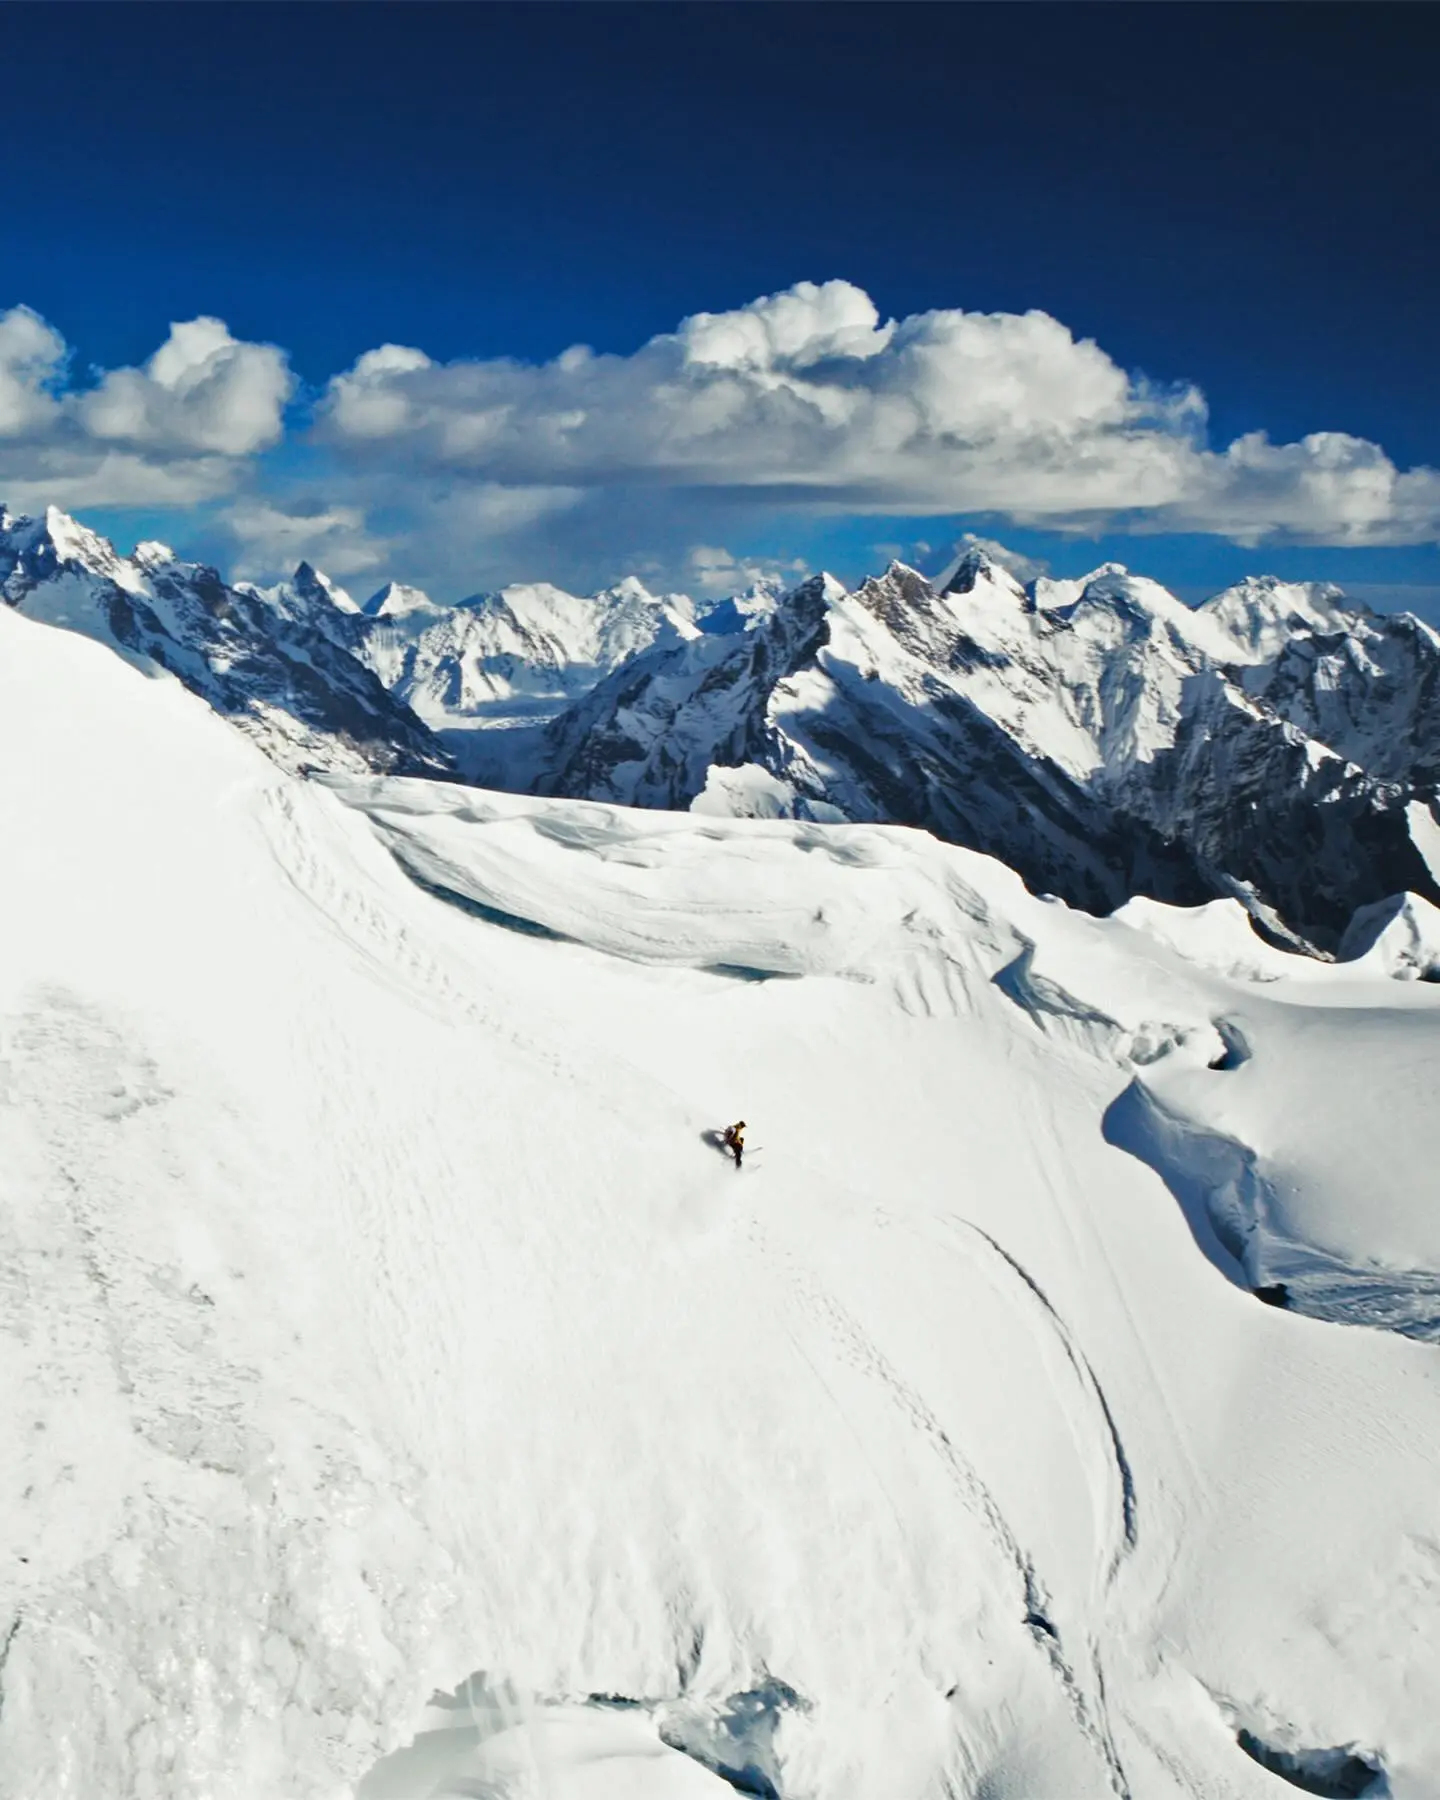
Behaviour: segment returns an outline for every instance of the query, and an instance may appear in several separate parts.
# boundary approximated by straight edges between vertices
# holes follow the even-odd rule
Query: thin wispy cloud
[[[296,502],[278,503],[258,494],[235,500],[224,514],[224,525],[235,541],[236,553],[231,560],[237,577],[264,576],[291,569],[303,559],[324,567],[332,576],[345,577],[376,569],[393,546],[368,531],[364,511],[355,505]]]

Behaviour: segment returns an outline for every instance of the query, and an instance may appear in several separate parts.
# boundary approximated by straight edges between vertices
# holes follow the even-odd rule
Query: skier
[[[741,1166],[743,1157],[745,1121],[741,1120],[727,1127],[722,1134],[722,1142],[733,1154],[737,1171]]]

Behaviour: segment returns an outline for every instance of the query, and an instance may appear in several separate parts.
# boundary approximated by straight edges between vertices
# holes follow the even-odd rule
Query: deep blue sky
[[[416,343],[437,359],[505,354],[543,360],[574,341],[626,352],[698,309],[722,310],[800,280],[842,276],[866,288],[887,316],[939,307],[1052,313],[1126,367],[1198,383],[1209,400],[1213,442],[1262,426],[1278,441],[1324,427],[1377,440],[1398,464],[1440,463],[1440,336],[1435,329],[1440,141],[1434,118],[1440,13],[1426,5],[438,5],[10,5],[4,11],[6,94],[0,113],[0,162],[7,171],[0,307],[23,300],[61,329],[83,364],[142,362],[172,319],[216,312],[238,336],[283,344],[300,376],[315,385],[379,342]],[[1433,579],[1433,552],[1386,552],[1397,579]]]

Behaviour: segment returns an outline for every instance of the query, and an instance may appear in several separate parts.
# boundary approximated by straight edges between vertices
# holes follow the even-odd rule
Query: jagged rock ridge
[[[973,552],[936,584],[898,563],[849,594],[828,579],[807,583],[743,632],[642,652],[552,723],[530,784],[542,792],[732,813],[899,821],[1001,857],[1035,887],[1097,911],[1138,893],[1185,904],[1236,893],[1269,930],[1332,951],[1356,908],[1405,890],[1440,897],[1411,832],[1410,808],[1433,797],[1440,758],[1440,639],[1419,621],[1342,609],[1338,589],[1250,581],[1193,610],[1155,584],[1110,564],[1082,583],[1021,584],[982,554]]]
[[[358,640],[347,595],[304,564],[293,582],[269,596],[254,587],[227,585],[213,568],[180,560],[164,544],[142,543],[131,558],[121,557],[110,543],[52,507],[38,520],[0,510],[0,599],[31,617],[99,639],[141,666],[164,668],[245,731],[283,766],[450,777],[454,762],[425,725],[352,653]]]

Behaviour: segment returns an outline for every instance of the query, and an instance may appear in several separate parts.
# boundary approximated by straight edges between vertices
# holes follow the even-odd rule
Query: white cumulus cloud
[[[231,491],[249,458],[280,441],[285,407],[294,385],[285,354],[275,346],[237,341],[222,321],[207,316],[171,325],[168,336],[143,367],[102,371],[90,386],[73,383],[69,349],[60,333],[30,308],[20,305],[0,314],[0,484],[9,503],[31,507],[52,502],[70,507],[187,505]]]
[[[578,586],[633,570],[710,593],[760,567],[748,546],[784,540],[812,555],[828,520],[855,514],[1071,531],[1216,533],[1234,541],[1379,546],[1440,541],[1440,472],[1398,468],[1380,445],[1334,430],[1280,443],[1260,432],[1212,445],[1204,398],[1192,384],[1153,384],[1050,315],[937,309],[888,320],[856,284],[805,282],[725,311],[697,312],[625,355],[576,344],[543,365],[502,358],[437,362],[420,347],[382,343],[326,384],[302,443],[282,448],[295,385],[283,348],[240,339],[210,314],[177,323],[139,366],[84,372],[57,329],[23,305],[0,313],[0,497],[17,506],[184,508],[224,499],[230,510],[213,522],[251,571],[274,573],[291,556],[327,560],[340,574],[377,566],[441,593],[542,576]]]
[[[220,522],[231,544],[233,572],[239,577],[266,576],[289,571],[303,559],[322,566],[333,576],[344,577],[376,568],[394,547],[368,530],[364,510],[356,505],[296,502],[288,505],[258,496],[245,496],[226,509]]]
[[[684,586],[702,597],[723,597],[738,594],[761,582],[778,581],[785,585],[793,585],[804,579],[809,572],[807,564],[799,558],[777,560],[737,555],[721,546],[695,545],[688,552]]]
[[[1289,444],[1272,444],[1263,432],[1239,437],[1223,454],[1202,454],[1186,491],[1157,522],[1169,528],[1190,526],[1252,544],[1274,535],[1321,539],[1334,544],[1411,543],[1433,539],[1440,528],[1440,472],[1425,468],[1401,472],[1377,444],[1344,433],[1323,431]]]
[[[58,414],[58,404],[49,390],[65,364],[66,348],[63,338],[29,307],[17,306],[0,314],[0,441],[45,427]]]
[[[283,410],[294,385],[283,352],[271,345],[238,342],[219,318],[203,317],[171,325],[169,336],[142,369],[122,368],[107,373],[97,389],[77,397],[76,410],[84,429],[94,437],[164,450],[209,452],[242,457],[274,444],[281,437]]]
[[[1219,451],[1205,444],[1206,404],[1194,386],[1158,387],[1124,370],[1100,347],[1042,311],[1013,314],[937,310],[885,322],[864,290],[844,281],[805,283],[724,313],[698,313],[629,355],[598,354],[581,345],[538,367],[504,359],[437,364],[420,351],[391,345],[369,353],[330,383],[319,414],[319,436],[353,466],[409,465],[418,478],[513,489],[638,490],[764,503],[915,515],[992,513],[1037,526],[1207,530],[1249,541],[1269,535],[1342,543],[1413,542],[1440,534],[1440,476],[1423,469],[1401,474],[1377,445],[1331,432],[1280,445],[1250,435]]]

